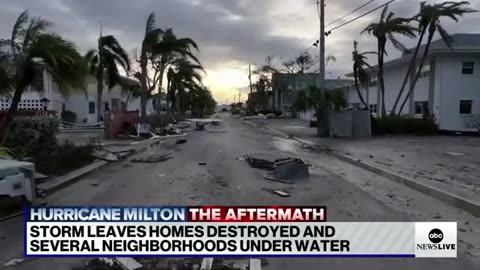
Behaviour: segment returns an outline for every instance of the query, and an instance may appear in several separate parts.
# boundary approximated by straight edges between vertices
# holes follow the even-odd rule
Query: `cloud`
[[[206,80],[216,93],[223,96],[237,91],[239,82],[235,80],[230,86],[226,77],[236,77],[232,73],[234,69],[247,85],[245,69],[241,67],[251,64],[261,64],[267,56],[271,55],[288,59],[297,56],[311,45],[318,31],[318,17],[315,7],[315,0],[138,0],[134,1],[128,0],[0,0],[0,37],[8,37],[15,19],[21,11],[28,9],[32,15],[47,18],[55,23],[55,31],[75,42],[82,51],[94,47],[102,24],[102,31],[106,34],[114,34],[128,51],[138,48],[144,33],[145,21],[150,12],[156,12],[157,25],[162,28],[172,27],[177,35],[192,37],[199,45],[201,50],[199,57],[208,71],[215,75]],[[376,50],[376,39],[365,34],[360,36],[361,30],[368,24],[377,20],[380,10],[335,31],[327,38],[327,54],[336,56],[337,62],[328,66],[327,73],[334,77],[341,76],[350,71],[353,40],[360,42],[361,51]],[[364,3],[356,0],[327,1],[326,21],[331,22]],[[417,12],[419,5],[419,0],[396,0],[389,8],[399,16],[410,16]],[[480,21],[478,17],[469,15],[459,24],[445,20],[446,28],[451,32],[473,32]],[[330,27],[333,27],[387,1],[375,0],[370,5]],[[400,53],[389,47],[389,58],[397,57]],[[472,7],[480,9],[480,0],[472,0]],[[409,47],[415,45],[415,40],[403,39]]]

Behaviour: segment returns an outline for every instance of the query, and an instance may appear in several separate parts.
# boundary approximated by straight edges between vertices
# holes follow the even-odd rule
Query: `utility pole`
[[[239,90],[238,101],[241,102],[241,90],[239,87]]]
[[[251,66],[249,63],[249,81],[250,93],[254,92],[253,91],[252,83],[251,72]]]
[[[320,5],[320,37],[319,42],[320,40],[319,49],[319,61],[320,65],[319,76],[319,84],[322,89],[324,87],[325,75],[325,0],[317,0],[317,4]]]

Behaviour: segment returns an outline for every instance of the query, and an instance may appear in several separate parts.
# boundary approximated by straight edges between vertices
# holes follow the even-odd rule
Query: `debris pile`
[[[174,158],[171,156],[171,153],[166,153],[168,154],[164,154],[158,155],[159,154],[151,155],[146,157],[138,158],[133,158],[131,161],[135,163],[151,163],[164,162]]]
[[[265,177],[267,180],[276,181],[289,184],[293,184],[293,180],[300,178],[305,178],[309,177],[309,165],[299,158],[291,158],[291,157],[272,160],[260,157],[246,154],[244,157],[251,167],[259,169],[271,171]]]

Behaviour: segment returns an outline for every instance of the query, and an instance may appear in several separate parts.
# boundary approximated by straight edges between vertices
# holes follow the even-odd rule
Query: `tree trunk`
[[[359,87],[357,71],[354,71],[355,86],[357,94],[358,95],[360,100],[363,104],[366,107],[364,108],[368,108],[368,106],[363,97],[360,91]]]
[[[405,76],[399,93],[396,99],[393,107],[391,113],[391,115],[395,115],[395,112],[402,95],[404,91],[409,78],[411,74],[413,67],[414,69],[416,59],[418,55],[419,50],[422,44],[423,39],[426,31],[426,27],[424,27],[419,38],[416,49],[410,62],[410,64],[407,72]]]
[[[436,26],[432,23],[429,30],[429,35],[427,43],[425,46],[425,49],[414,79],[413,83],[411,85],[408,93],[399,110],[398,114],[400,115],[402,112],[409,98],[412,94],[414,92],[415,86],[420,76],[425,61],[428,54],[429,49],[435,33],[436,31]]]
[[[158,116],[161,113],[163,108],[161,103],[162,97],[161,98],[163,82],[164,71],[166,71],[162,68],[160,72],[159,78],[158,89],[158,102],[156,110]]]
[[[384,71],[384,57],[385,43],[383,40],[379,40],[378,45],[378,57],[379,61],[378,66],[379,70],[378,75],[378,82],[380,86],[381,95],[381,99],[382,103],[381,110],[382,117],[386,116],[385,95]]]
[[[141,111],[141,122],[144,123],[146,122],[147,112],[146,110],[148,98],[148,92],[149,90],[147,84],[147,60],[146,49],[142,47],[141,57],[140,61],[141,73],[140,80],[142,89],[141,102],[140,101],[141,108],[140,113]]]
[[[23,88],[19,87],[17,87],[14,94],[11,105],[4,120],[2,127],[0,131],[0,141],[1,145],[5,145],[8,135],[9,130],[13,121],[15,113],[17,112],[19,102],[20,102],[22,94],[24,90]]]
[[[99,67],[99,69],[97,72],[97,107],[96,105],[97,111],[97,122],[102,122],[102,104],[103,84],[103,69]]]

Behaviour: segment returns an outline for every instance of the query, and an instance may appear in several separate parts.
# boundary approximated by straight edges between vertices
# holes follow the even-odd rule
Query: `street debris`
[[[177,140],[176,143],[177,144],[185,144],[187,141],[187,139],[179,139],[181,140]]]
[[[145,158],[135,158],[131,160],[132,162],[139,163],[151,163],[164,162],[174,158],[170,156],[172,154],[170,153],[167,154],[159,155],[151,155]]]
[[[466,154],[454,152],[445,152],[445,154],[453,156],[463,156]]]
[[[290,197],[290,194],[281,190],[275,190],[274,193],[282,197]]]
[[[119,157],[116,155],[112,153],[105,151],[96,151],[94,154],[95,157],[102,160],[110,162],[115,162],[119,160]]]
[[[13,259],[4,264],[5,267],[15,266],[20,264],[25,260],[23,259]]]
[[[249,164],[252,168],[262,169],[264,170],[268,170],[270,171],[274,169],[273,163],[275,162],[265,159],[256,157],[249,155],[245,155],[244,157],[245,159]]]
[[[196,130],[201,131],[205,130],[205,124],[202,122],[196,122]]]
[[[287,158],[274,159],[274,160],[266,158],[263,156],[258,154],[254,155],[248,154],[244,156],[244,157],[251,167],[270,171],[270,173],[265,176],[265,179],[284,183],[289,184],[293,184],[292,179],[301,178],[305,178],[309,177],[309,165],[302,160],[303,159],[287,157]],[[240,160],[240,157],[236,158]]]
[[[283,183],[286,184],[294,184],[294,181],[289,180],[279,179],[271,176],[271,175],[267,175],[263,177],[267,180]]]
[[[208,164],[204,162],[201,162],[197,164],[200,166],[205,166]]]

